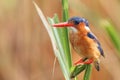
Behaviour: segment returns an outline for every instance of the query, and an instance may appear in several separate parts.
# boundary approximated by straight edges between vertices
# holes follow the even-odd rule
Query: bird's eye
[[[79,23],[79,21],[73,21],[75,25],[78,25]]]

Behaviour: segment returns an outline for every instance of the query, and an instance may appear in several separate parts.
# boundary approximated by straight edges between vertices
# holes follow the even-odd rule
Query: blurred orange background
[[[0,0],[0,80],[64,80],[64,77],[62,73],[58,62],[56,63],[54,75],[52,78],[52,75],[53,65],[55,57],[52,48],[49,36],[42,23],[31,0]],[[109,20],[114,24],[117,31],[119,34],[120,28],[120,23],[119,25],[120,19],[120,1],[116,0],[69,0],[69,15],[72,16],[79,16],[87,18],[92,25],[91,26],[92,31],[95,33],[100,40],[102,45],[105,52],[105,59],[101,57],[101,70],[102,71],[98,72],[93,68],[92,74],[91,76],[91,80],[120,80],[119,74],[120,72],[120,59],[117,54],[118,52],[114,46],[105,30],[99,25],[100,20],[104,19],[108,19]],[[54,14],[57,13],[61,19],[62,14],[61,10],[62,12],[61,0],[35,0],[35,1],[39,6],[43,12],[46,17],[53,17]],[[74,62],[80,58],[73,50],[72,56],[73,62]],[[83,74],[84,73],[78,75],[79,79],[80,80],[82,80]],[[100,19],[98,20],[95,19]]]

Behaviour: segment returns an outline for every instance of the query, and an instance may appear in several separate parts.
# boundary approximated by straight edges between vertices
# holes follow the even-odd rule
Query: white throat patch
[[[77,32],[77,29],[73,27],[70,27],[70,30],[74,31],[72,32]]]
[[[90,31],[90,28],[87,26],[85,26],[85,29],[88,31]]]

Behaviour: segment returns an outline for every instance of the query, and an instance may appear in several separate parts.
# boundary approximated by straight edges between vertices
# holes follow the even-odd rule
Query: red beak
[[[62,23],[53,24],[54,27],[70,27],[74,25],[67,22],[64,22]]]

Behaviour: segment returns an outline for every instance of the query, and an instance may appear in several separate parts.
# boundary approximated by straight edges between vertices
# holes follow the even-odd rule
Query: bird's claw
[[[78,61],[73,64],[76,65],[80,64],[84,62],[83,59],[82,59],[78,60]]]
[[[81,59],[78,61],[74,63],[74,65],[83,64],[91,64],[93,61],[92,57],[90,60],[89,58],[86,62],[85,60],[87,59]]]

